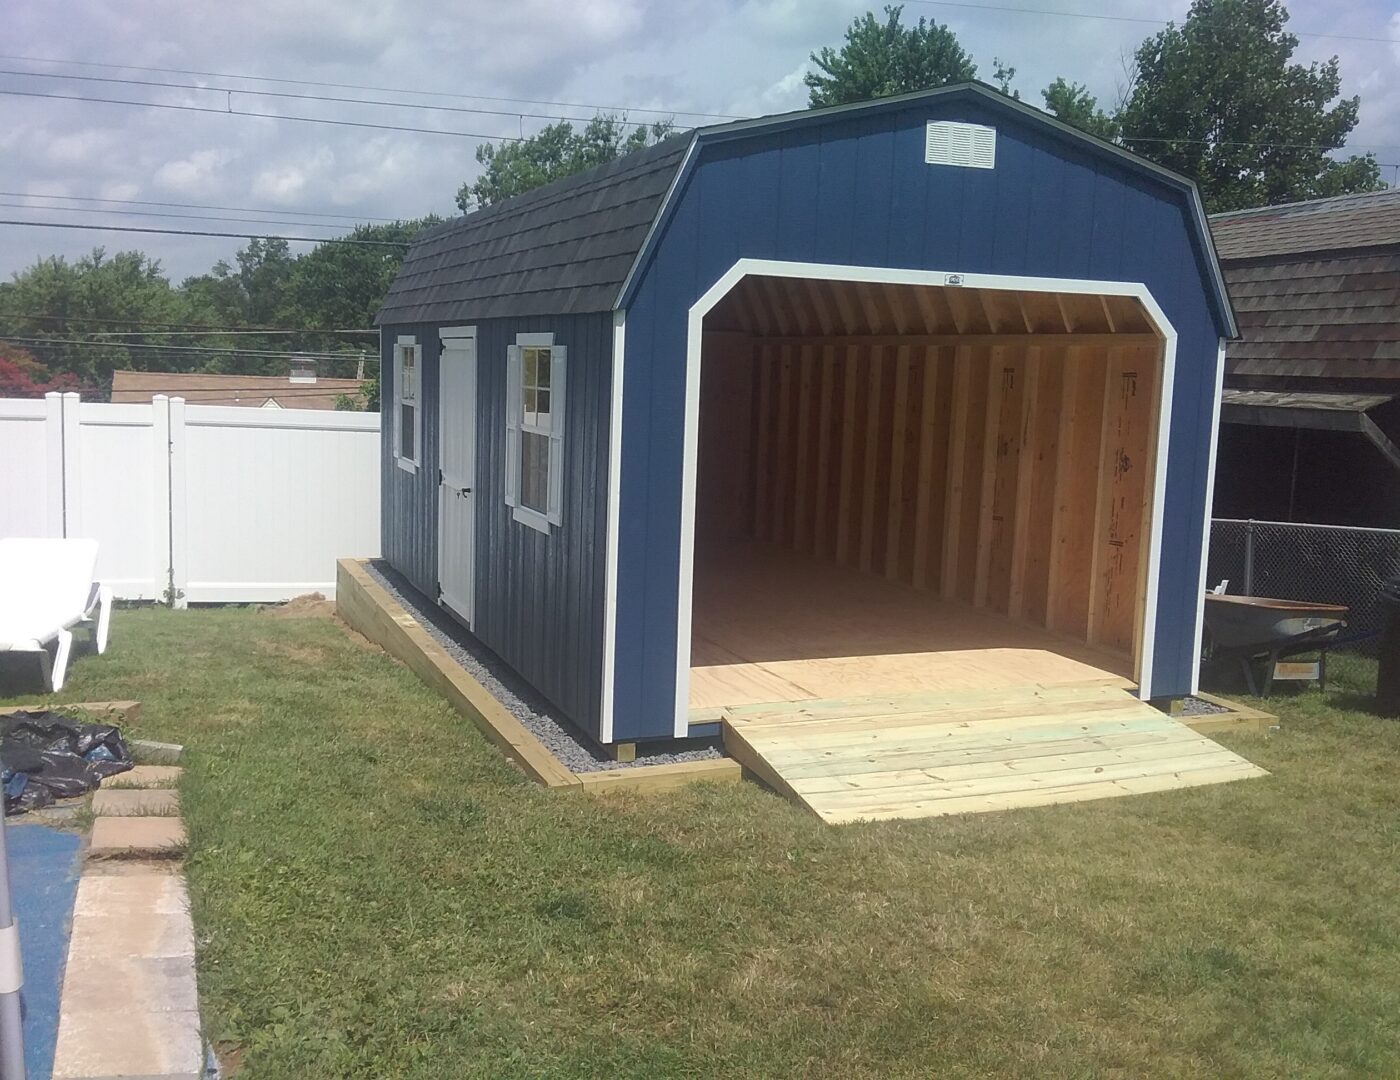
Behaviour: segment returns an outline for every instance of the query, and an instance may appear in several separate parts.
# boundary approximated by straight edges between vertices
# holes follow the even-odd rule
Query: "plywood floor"
[[[918,694],[744,706],[725,711],[724,734],[728,752],[774,788],[830,823],[983,812],[1184,788],[1266,775],[1263,770],[1116,686],[1020,687],[974,693]]]
[[[698,713],[757,703],[931,691],[979,691],[1032,684],[1045,686],[1097,684],[1132,687],[1129,660],[963,604],[943,601],[882,578],[837,567],[761,543],[730,543],[697,549],[694,583],[690,704]]]
[[[828,822],[912,818],[1013,808],[1182,788],[1264,775],[1262,770],[1130,694],[1129,661],[960,604],[944,603],[895,583],[831,566],[762,545],[730,545],[696,557],[691,693],[693,715],[720,715],[728,753],[775,788]]]

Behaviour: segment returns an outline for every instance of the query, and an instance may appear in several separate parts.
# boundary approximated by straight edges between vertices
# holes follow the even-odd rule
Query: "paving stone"
[[[180,855],[187,838],[181,819],[170,817],[100,817],[94,822],[88,852],[89,858],[120,857],[168,857]]]
[[[134,738],[127,741],[133,757],[142,764],[153,765],[178,765],[183,757],[184,745]]]
[[[134,878],[100,878],[87,872],[82,877],[74,909],[69,954],[69,966],[91,960],[100,967],[114,961],[133,958],[156,959],[182,959],[191,965],[195,954],[195,942],[183,880],[178,876],[154,872]]]
[[[141,1011],[129,1008],[117,998],[109,998],[102,1009],[64,1009],[60,1019],[53,1073],[54,1080],[88,1080],[99,1077],[155,1077],[199,1075],[204,1061],[197,1010]]]
[[[146,789],[99,789],[92,798],[92,811],[98,816],[175,816],[179,814],[179,797],[176,791],[164,788]]]
[[[100,961],[70,955],[71,969],[66,973],[62,998],[62,1013],[105,1012],[110,1015],[119,1003],[123,1016],[128,1012],[170,1012],[195,1011],[198,1007],[193,957],[108,957]]]
[[[102,782],[102,787],[108,789],[139,788],[173,788],[177,786],[182,770],[179,766],[161,765],[138,765],[130,770],[105,778]]]

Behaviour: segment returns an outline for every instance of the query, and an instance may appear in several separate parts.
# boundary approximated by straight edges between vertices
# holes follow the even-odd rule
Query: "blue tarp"
[[[34,822],[12,822],[6,824],[13,910],[19,924],[24,983],[22,994],[27,1080],[47,1080],[51,1077],[59,1014],[59,1001],[80,867],[80,836]]]

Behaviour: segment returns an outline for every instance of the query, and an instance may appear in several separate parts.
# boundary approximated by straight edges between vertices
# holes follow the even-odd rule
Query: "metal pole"
[[[7,849],[7,826],[0,808],[0,1080],[26,1080],[22,1027],[21,998],[22,974],[18,930],[12,915]]]
[[[1246,530],[1244,560],[1244,584],[1243,595],[1248,596],[1253,596],[1254,560],[1254,545],[1255,523],[1251,518],[1247,523]]]

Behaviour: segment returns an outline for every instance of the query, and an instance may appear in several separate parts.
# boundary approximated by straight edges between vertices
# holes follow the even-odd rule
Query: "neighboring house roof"
[[[610,310],[618,291],[648,233],[692,137],[678,137],[426,230],[415,238],[378,314],[378,324],[537,314],[564,314]]]
[[[1241,339],[1228,344],[1227,371],[1230,376],[1263,378],[1400,379],[1400,189],[1247,210],[1212,216],[1211,225],[1240,326]]]
[[[352,396],[359,392],[363,380],[351,378],[317,378],[314,383],[304,381],[294,382],[285,376],[259,376],[131,371],[114,371],[111,398],[112,403],[142,403],[159,394],[183,398],[191,404],[333,410],[340,395]]]
[[[417,235],[375,321],[377,325],[530,315],[552,315],[607,311],[626,306],[633,288],[701,145],[774,133],[868,113],[902,109],[924,100],[970,98],[1043,125],[1063,140],[1185,194],[1189,202],[1188,215],[1223,331],[1233,337],[1235,326],[1198,191],[1192,181],[1109,142],[1098,139],[984,84],[971,82],[824,109],[806,110],[702,128],[425,231]]]
[[[1337,251],[1400,244],[1400,188],[1298,202],[1212,215],[1210,223],[1219,257],[1223,262],[1327,251]]]

